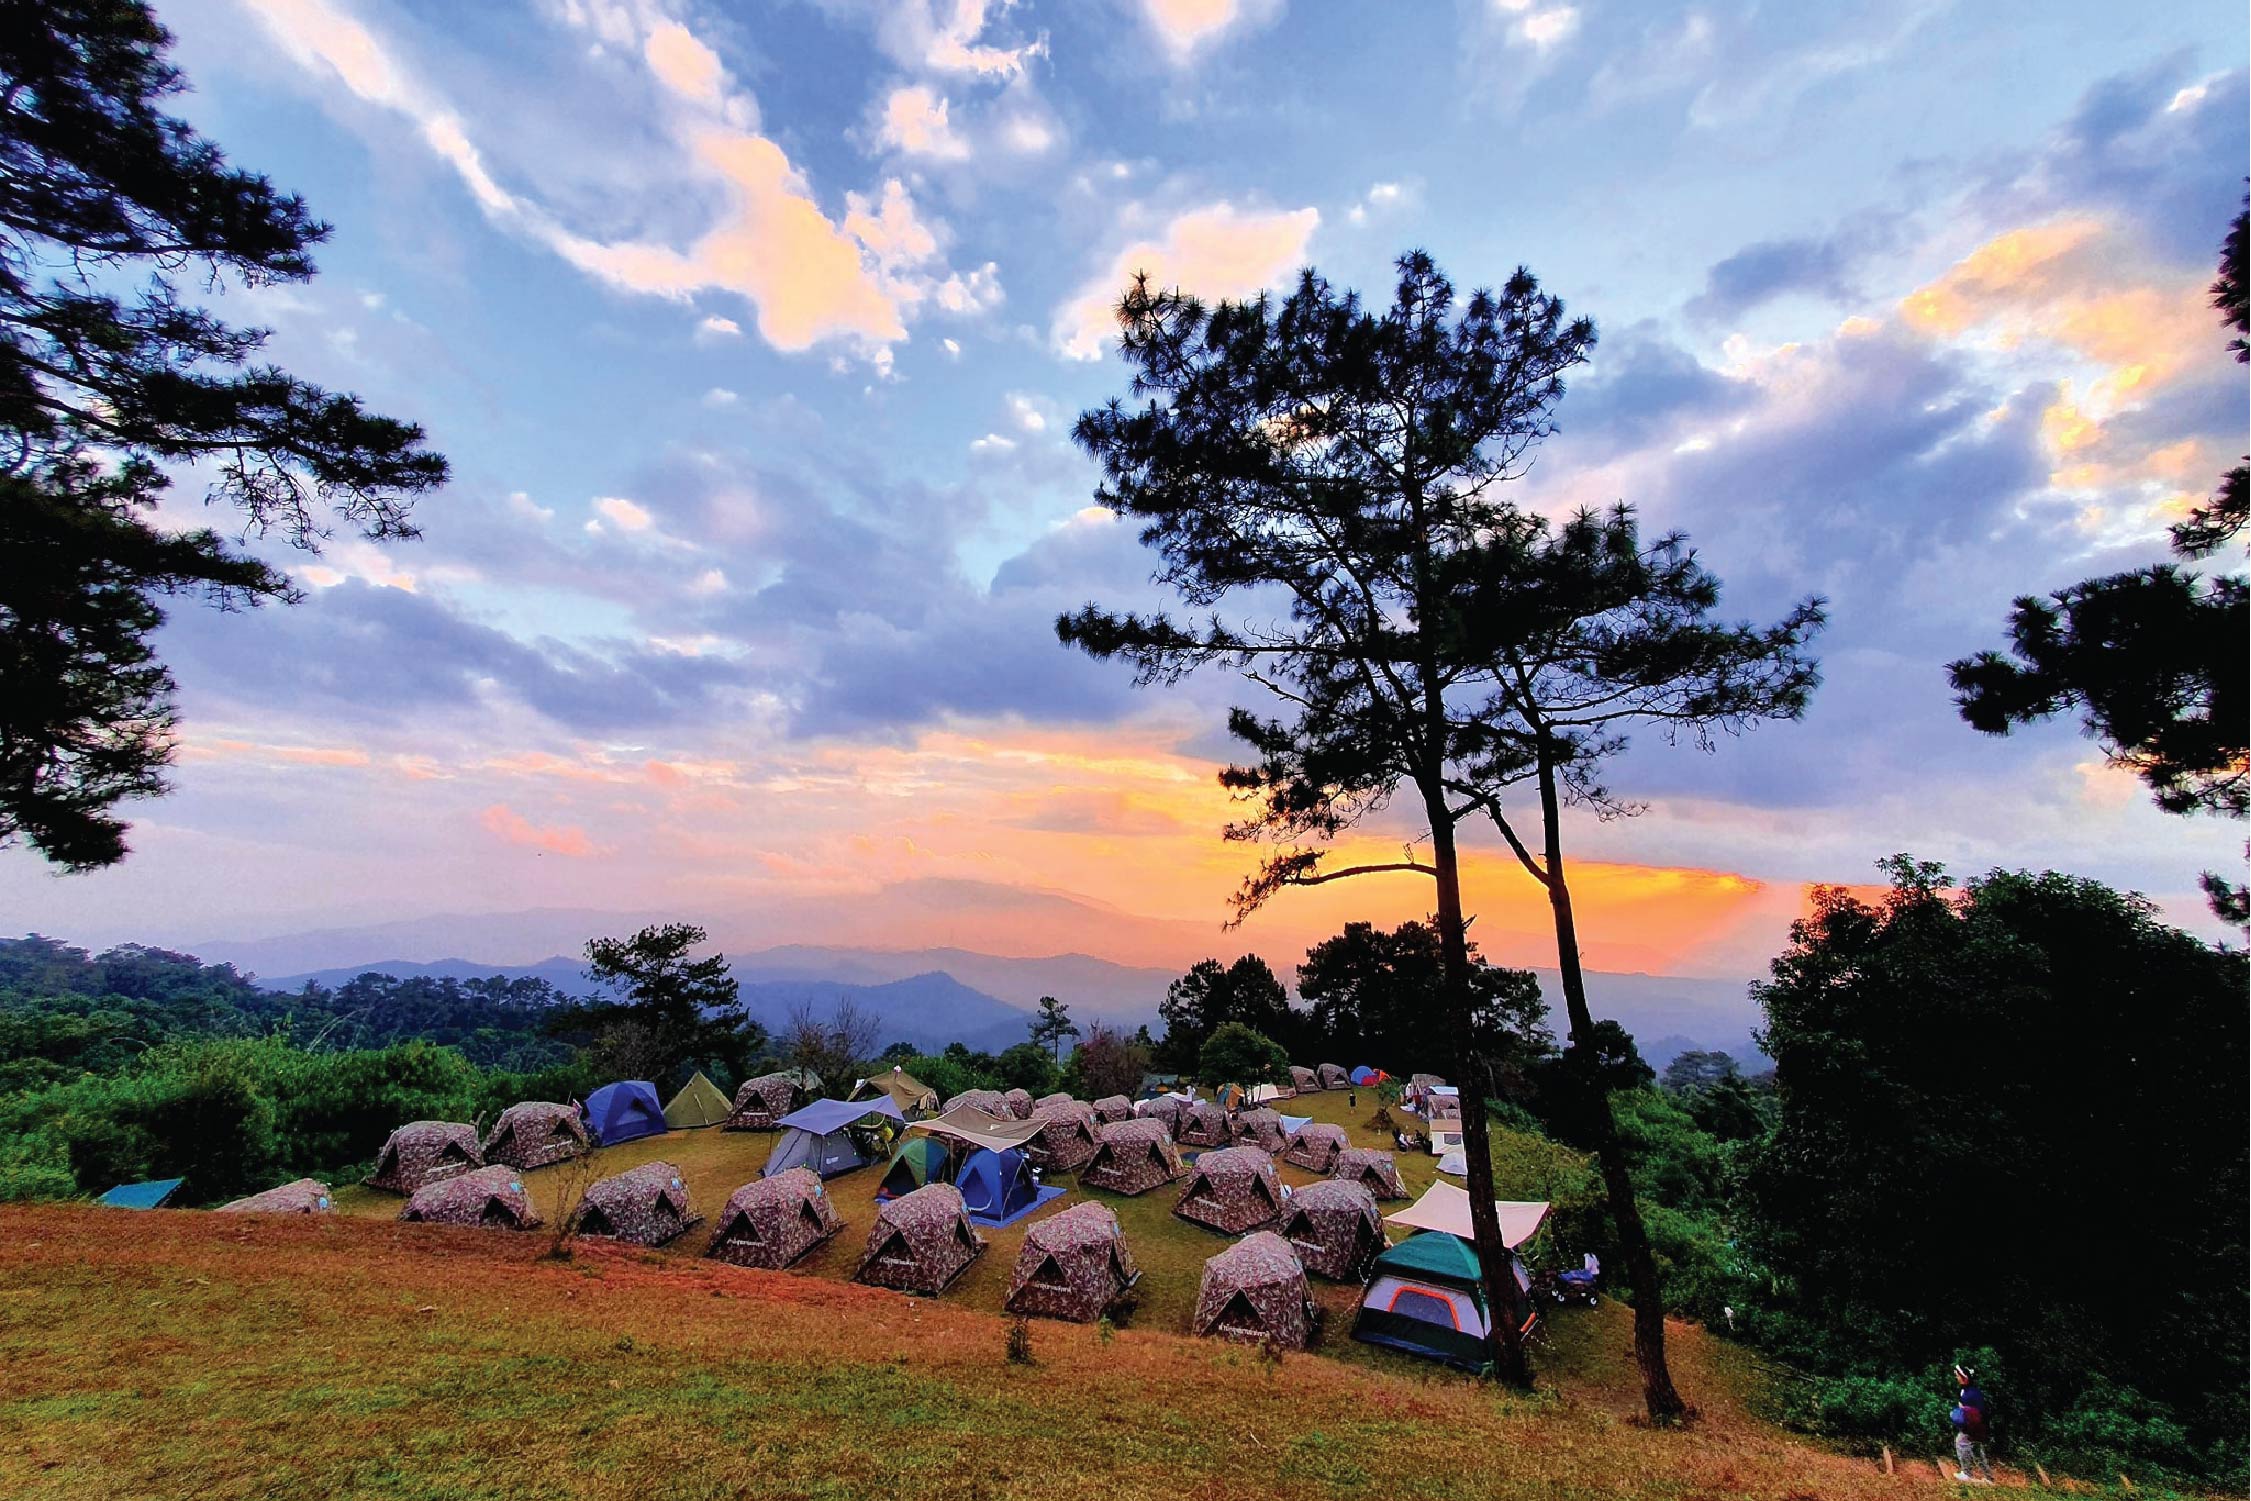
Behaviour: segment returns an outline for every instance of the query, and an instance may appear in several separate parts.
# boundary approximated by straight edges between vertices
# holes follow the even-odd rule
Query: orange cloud
[[[1271,285],[1305,262],[1308,242],[1320,219],[1316,208],[1264,213],[1239,210],[1231,203],[1221,202],[1175,217],[1160,238],[1139,240],[1123,248],[1057,312],[1052,337],[1061,352],[1072,359],[1097,360],[1116,331],[1114,306],[1135,273],[1146,271],[1156,284],[1180,287],[1206,299],[1247,297]]]
[[[504,804],[493,804],[482,811],[479,822],[484,829],[509,844],[525,846],[574,858],[589,857],[597,852],[583,830],[574,826],[545,827],[533,824]]]

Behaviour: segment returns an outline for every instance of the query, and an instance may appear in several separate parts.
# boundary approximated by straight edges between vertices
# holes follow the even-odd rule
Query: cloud
[[[683,246],[652,239],[609,239],[570,228],[542,203],[503,187],[486,166],[460,117],[402,63],[369,29],[323,0],[246,0],[287,52],[307,69],[333,75],[360,97],[414,120],[426,144],[451,164],[489,218],[546,246],[579,270],[620,291],[680,300],[714,291],[739,295],[754,306],[759,334],[776,348],[793,352],[837,340],[869,356],[907,337],[897,269],[883,265],[883,253],[821,210],[807,178],[777,143],[753,129],[757,110],[748,96],[729,92],[716,54],[676,22],[659,21],[648,28],[641,51],[653,77],[680,103],[671,130],[681,158],[673,165],[712,192],[718,206],[706,229]]]
[[[596,498],[592,507],[599,516],[606,519],[620,530],[633,533],[649,531],[653,524],[653,517],[647,508],[628,498],[604,496]]]
[[[697,342],[708,344],[739,337],[741,333],[740,325],[733,319],[712,315],[701,318],[694,333]]]
[[[1691,316],[1706,322],[1724,321],[1787,293],[1807,293],[1840,300],[1853,295],[1846,271],[1866,249],[1842,238],[1779,238],[1752,244],[1714,264],[1708,271],[1704,288],[1687,306]]]
[[[1206,299],[1243,298],[1268,288],[1305,263],[1309,241],[1321,218],[1316,208],[1267,212],[1243,210],[1223,201],[1177,215],[1157,238],[1134,241],[1106,260],[1104,270],[1081,287],[1056,313],[1050,335],[1059,352],[1075,360],[1098,360],[1116,332],[1114,307],[1135,274],[1145,271],[1159,286],[1177,286]]]
[[[583,829],[566,825],[544,827],[534,824],[504,804],[493,804],[482,811],[478,820],[485,830],[506,843],[575,858],[590,857],[597,852]]]
[[[706,391],[701,399],[701,403],[705,408],[720,409],[733,406],[739,401],[738,393],[729,388],[714,386]]]
[[[895,88],[883,101],[876,134],[880,146],[909,155],[944,161],[959,161],[970,157],[970,146],[951,126],[949,101],[922,84]]]
[[[1142,16],[1176,64],[1189,62],[1199,51],[1234,31],[1269,23],[1282,9],[1282,0],[1141,0]]]
[[[894,61],[915,69],[994,80],[1023,77],[1031,61],[1047,54],[1048,46],[1044,32],[1011,46],[986,39],[987,28],[1015,7],[1012,0],[874,0],[877,39]]]

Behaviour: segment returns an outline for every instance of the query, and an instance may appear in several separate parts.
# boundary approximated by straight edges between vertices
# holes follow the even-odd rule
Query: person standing
[[[1992,1484],[1995,1478],[1989,1461],[1990,1409],[1987,1396],[1977,1384],[1975,1368],[1956,1364],[1954,1371],[1958,1386],[1957,1403],[1950,1414],[1956,1429],[1957,1480],[1967,1482],[1973,1479],[1973,1471],[1980,1472],[1983,1483]]]

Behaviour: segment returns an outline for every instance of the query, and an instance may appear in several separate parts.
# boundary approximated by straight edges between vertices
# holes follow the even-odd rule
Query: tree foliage
[[[2246,960],[2162,925],[2146,902],[2070,876],[1995,872],[1955,892],[1939,867],[1900,856],[1884,864],[1893,890],[1877,905],[1825,887],[1757,994],[1768,1018],[1762,1045],[1776,1061],[1776,1127],[1751,1157],[1752,1245],[1776,1273],[1779,1302],[1757,1311],[1762,1339],[1821,1372],[1878,1376],[1944,1362],[1977,1345],[1998,1351],[2025,1438],[2074,1412],[2117,1405],[2093,1389],[2103,1381],[2138,1392],[2183,1428],[2215,1473],[2241,1472],[2246,1364],[2242,1271],[2246,1255]]]
[[[1039,1009],[1030,1025],[1031,1041],[1054,1055],[1059,1055],[1064,1040],[1080,1035],[1081,1028],[1070,1018],[1068,1006],[1053,996],[1042,996],[1039,1000]]]
[[[294,597],[286,575],[229,546],[216,531],[160,529],[148,518],[178,471],[201,468],[211,476],[205,499],[234,506],[248,531],[312,551],[339,525],[374,541],[413,537],[412,502],[448,474],[417,426],[368,412],[355,397],[327,392],[258,359],[266,331],[233,328],[182,295],[183,275],[214,289],[305,282],[315,273],[310,250],[330,233],[297,198],[228,163],[217,147],[162,107],[186,85],[165,56],[172,40],[140,0],[59,0],[11,7],[0,31],[0,552],[11,564],[0,572],[0,846],[21,839],[69,871],[112,865],[127,853],[117,803],[160,792],[174,742],[173,680],[149,644],[167,596],[199,596],[227,608]]]
[[[1246,953],[1227,966],[1216,959],[1204,959],[1170,984],[1158,1010],[1166,1029],[1159,1044],[1158,1059],[1174,1072],[1194,1072],[1198,1067],[1204,1042],[1224,1024],[1235,1020],[1271,1038],[1287,1050],[1305,1051],[1305,1018],[1291,1006],[1286,988],[1261,956]]]
[[[692,924],[673,923],[647,926],[628,938],[594,938],[585,947],[588,980],[623,996],[622,1001],[591,1003],[572,1012],[564,1025],[609,1035],[607,1047],[612,1063],[629,1077],[652,1078],[674,1071],[715,1065],[732,1080],[745,1076],[746,1065],[766,1048],[766,1031],[747,1016],[723,953],[694,958],[691,951],[706,942],[706,930]],[[872,1048],[872,1033],[858,1042],[849,1064]],[[794,1024],[789,1037],[797,1040],[800,1030]]]
[[[1098,1022],[1090,1027],[1083,1041],[1074,1049],[1059,1086],[1081,1098],[1092,1100],[1118,1095],[1134,1099],[1151,1064],[1151,1051],[1137,1039]]]
[[[1444,984],[1442,947],[1434,923],[1409,921],[1388,932],[1364,922],[1348,923],[1341,933],[1312,947],[1297,970],[1300,997],[1311,1005],[1310,1027],[1322,1056],[1349,1056],[1403,1076],[1416,1072],[1448,1073],[1456,1064],[1452,1042],[1430,1026],[1432,1007]],[[1496,1097],[1521,1096],[1526,1072],[1553,1052],[1554,1040],[1546,1025],[1548,1009],[1533,972],[1493,966],[1470,947],[1474,1050],[1486,1067],[1485,1092]]]
[[[1247,1086],[1288,1083],[1289,1055],[1277,1042],[1237,1020],[1223,1023],[1205,1039],[1198,1054],[1197,1076],[1212,1086],[1232,1083]]]

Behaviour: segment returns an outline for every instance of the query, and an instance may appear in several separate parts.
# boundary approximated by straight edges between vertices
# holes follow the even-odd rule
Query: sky
[[[225,614],[181,604],[160,637],[180,682],[182,736],[172,795],[136,806],[129,861],[102,874],[59,877],[23,849],[0,850],[0,928],[170,944],[420,916],[567,907],[696,918],[788,913],[789,937],[1172,963],[1254,948],[1283,963],[1345,922],[1424,915],[1428,883],[1400,875],[1287,894],[1237,933],[1220,929],[1251,852],[1222,842],[1225,709],[1259,690],[1223,673],[1156,690],[1057,645],[1052,620],[1082,603],[1162,604],[1134,530],[1090,505],[1096,470],[1068,437],[1075,414],[1127,390],[1108,311],[1135,269],[1213,299],[1286,286],[1305,265],[1385,301],[1398,254],[1425,248],[1465,291],[1528,268],[1601,332],[1515,502],[1550,515],[1627,500],[1652,528],[1686,530],[1739,617],[1770,620],[1807,592],[1831,602],[1811,712],[1704,751],[1642,735],[1611,780],[1642,815],[1569,824],[1585,955],[1595,968],[1738,977],[1763,972],[1814,882],[1866,883],[1899,850],[1972,874],[1996,867],[2068,870],[2148,893],[2173,920],[2209,934],[2196,873],[2241,862],[2239,827],[2164,816],[2067,721],[1992,740],[1959,722],[1943,666],[2001,639],[2010,599],[2164,558],[2164,531],[2243,450],[2247,385],[2203,292],[2247,170],[2246,19],[2240,2],[1776,5],[1473,0],[1394,7],[1265,0],[522,0],[157,0],[190,85],[179,112],[336,227],[310,284],[215,296],[222,317],[269,328],[278,364],[425,426],[455,477],[418,506],[421,541],[379,548],[341,536],[316,557],[252,542],[304,586],[302,605]],[[1473,835],[1466,884],[1485,952],[1506,962],[1553,962],[1538,889]],[[167,519],[225,526],[183,474]],[[1379,819],[1351,847],[1394,852],[1411,830]],[[1058,894],[1094,920],[1059,927]]]

